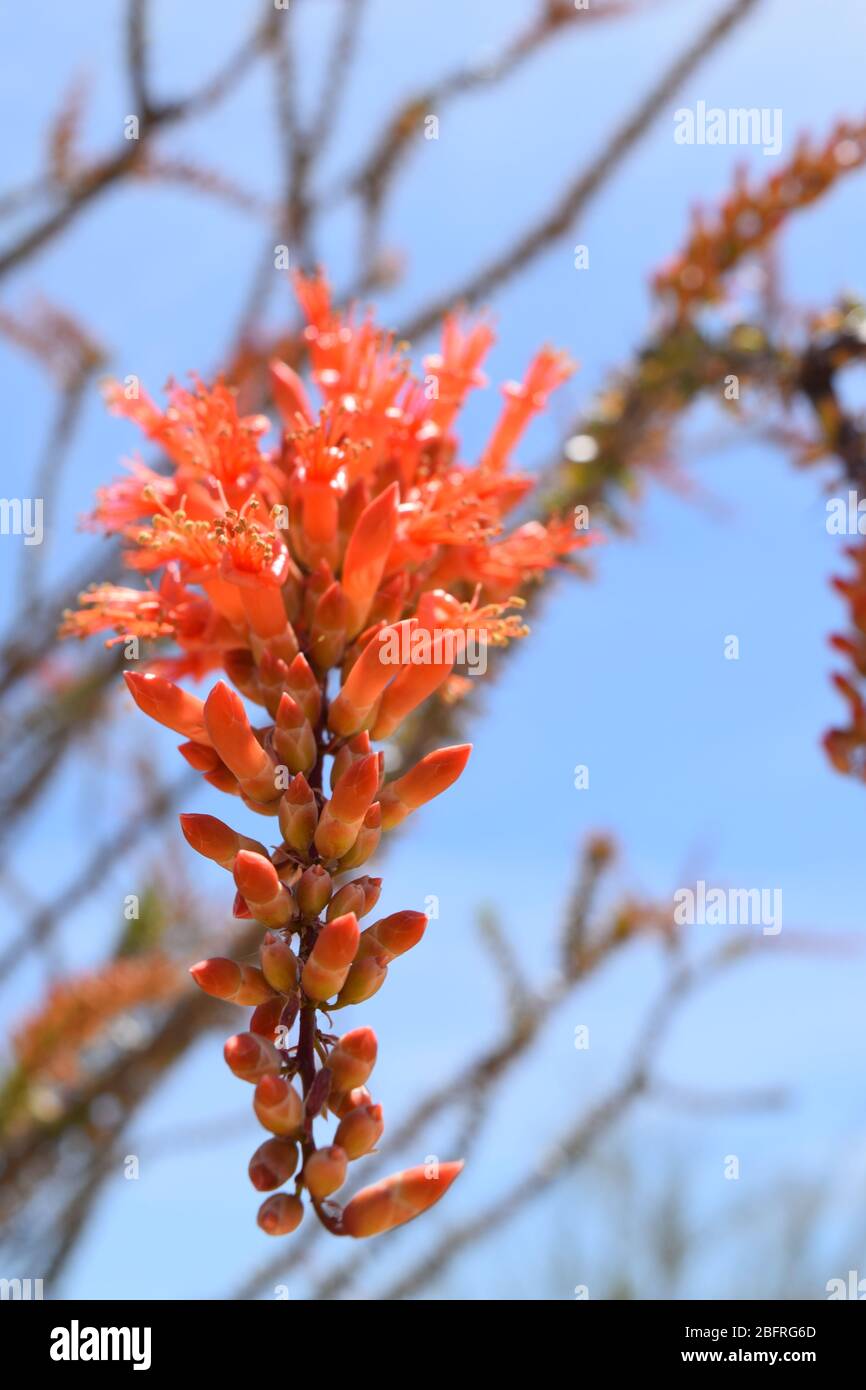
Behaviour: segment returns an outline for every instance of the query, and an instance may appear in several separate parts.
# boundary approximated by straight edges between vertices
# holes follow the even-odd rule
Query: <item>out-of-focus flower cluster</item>
[[[801,138],[790,161],[754,187],[750,185],[746,169],[740,170],[730,193],[710,218],[700,208],[694,212],[690,237],[683,251],[659,270],[653,281],[657,293],[672,300],[680,317],[685,317],[698,305],[719,300],[725,294],[724,277],[746,255],[764,248],[790,214],[816,201],[841,176],[866,162],[866,123],[839,122],[824,143],[816,147],[808,137]]]
[[[267,1196],[257,1219],[269,1234],[289,1233],[301,1221],[305,1191],[324,1226],[338,1234],[369,1236],[402,1224],[439,1199],[462,1165],[430,1163],[358,1192],[342,1210],[331,1199],[346,1180],[348,1164],[373,1150],[384,1125],[366,1084],[376,1063],[377,1038],[366,1026],[333,1035],[330,1015],[377,993],[395,960],[420,941],[428,920],[416,910],[395,911],[361,928],[381,894],[381,879],[358,874],[374,853],[381,837],[460,777],[470,746],[437,749],[391,782],[373,742],[386,740],[431,695],[454,696],[481,651],[523,635],[521,591],[588,541],[568,520],[505,527],[533,480],[508,468],[524,430],[572,368],[560,352],[541,350],[522,381],[504,386],[504,407],[476,466],[462,462],[454,426],[469,391],[485,382],[480,368],[493,339],[489,327],[446,320],[440,351],[424,360],[424,379],[413,378],[403,350],[369,318],[335,312],[325,280],[296,278],[317,405],[292,367],[273,362],[271,382],[283,429],[275,447],[267,447],[268,418],[239,415],[235,397],[224,385],[172,386],[165,411],[136,389],[112,387],[110,405],[135,421],[171,462],[165,474],[134,460],[127,478],[101,491],[93,523],[126,539],[128,566],[148,576],[145,587],[98,586],[82,595],[80,610],[66,615],[64,631],[81,636],[108,629],[114,641],[171,639],[180,651],[125,677],[143,712],[182,736],[181,754],[207,781],[265,819],[260,840],[205,814],[181,817],[188,843],[234,876],[236,917],[256,919],[265,929],[257,964],[212,957],[193,967],[193,978],[206,993],[254,1009],[248,1030],[227,1040],[224,1057],[234,1073],[254,1086],[254,1111],[269,1136],[252,1157],[249,1178]],[[173,681],[223,671],[204,701]],[[338,1126],[325,1147],[317,1146],[313,1122],[332,1115]],[[253,726],[243,699],[262,709],[266,722]]]

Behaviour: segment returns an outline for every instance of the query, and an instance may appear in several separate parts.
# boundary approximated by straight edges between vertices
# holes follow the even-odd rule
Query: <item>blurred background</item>
[[[7,8],[0,16],[0,378],[3,390],[3,497],[44,498],[43,544],[0,535],[2,900],[2,1276],[45,1278],[47,1298],[825,1298],[829,1279],[866,1278],[862,786],[831,768],[820,738],[842,715],[827,638],[847,621],[830,579],[844,569],[844,539],[827,533],[825,498],[845,490],[831,450],[809,449],[810,403],[768,381],[744,385],[737,409],[723,401],[723,370],[657,403],[641,394],[637,430],[617,447],[615,396],[669,325],[651,275],[687,242],[693,205],[718,206],[743,163],[757,185],[793,156],[800,133],[823,145],[840,117],[860,123],[866,14],[856,0],[614,3],[351,0],[292,0],[288,12],[250,0],[192,5],[96,0],[82,8]],[[448,720],[476,746],[458,791],[429,806],[382,860],[382,911],[435,908],[423,947],[400,963],[400,983],[365,1006],[383,1047],[376,1092],[406,1164],[468,1152],[462,1181],[428,1219],[362,1251],[311,1238],[266,1242],[245,1167],[258,1138],[247,1100],[219,1056],[227,1014],[190,994],[183,966],[232,936],[224,879],[180,840],[177,810],[219,812],[217,795],[179,766],[172,737],[135,715],[118,677],[122,654],[56,642],[59,614],[86,582],[120,573],[114,549],[78,524],[139,438],[103,408],[100,378],[135,374],[157,396],[168,377],[228,370],[252,401],[269,351],[296,347],[297,314],[274,248],[285,243],[293,266],[325,265],[340,299],[369,299],[420,356],[433,350],[441,310],[460,300],[489,312],[497,329],[490,386],[520,374],[544,341],[569,349],[581,367],[525,441],[521,462],[570,506],[586,497],[599,536],[586,579],[559,576],[529,609],[532,632]],[[854,170],[791,219],[758,256],[739,263],[706,333],[768,323],[793,353],[840,297],[866,294],[864,175]],[[783,931],[703,925],[671,931],[673,891],[697,882],[782,890]],[[674,143],[674,111],[697,104],[782,109],[783,151]],[[472,398],[462,448],[474,458],[498,411],[495,388]],[[863,389],[856,366],[838,386],[855,421]],[[39,1061],[45,1038],[63,1065]]]

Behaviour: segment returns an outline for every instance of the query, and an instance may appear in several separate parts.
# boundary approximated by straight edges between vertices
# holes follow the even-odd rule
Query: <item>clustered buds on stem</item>
[[[406,718],[438,690],[456,699],[468,683],[459,673],[472,646],[501,645],[524,632],[514,595],[587,541],[566,522],[528,523],[503,535],[505,516],[525,496],[532,480],[506,471],[510,456],[528,422],[571,369],[561,354],[544,349],[522,382],[507,385],[503,414],[477,467],[459,464],[452,425],[493,338],[488,327],[446,322],[441,353],[426,360],[427,387],[412,379],[401,350],[370,322],[336,314],[324,279],[298,280],[295,287],[309,323],[304,339],[323,404],[317,418],[293,369],[276,362],[271,379],[283,429],[278,446],[266,451],[259,442],[271,423],[262,416],[241,416],[227,387],[172,388],[169,409],[113,388],[112,406],[137,421],[175,465],[167,476],[136,462],[131,478],[101,492],[95,520],[127,538],[130,567],[162,576],[145,590],[104,585],[82,595],[80,611],[66,615],[65,632],[82,635],[107,627],[123,638],[174,639],[181,656],[125,675],[133,699],[144,712],[182,737],[181,753],[206,781],[267,821],[260,841],[205,813],[181,816],[182,831],[193,849],[233,874],[235,916],[262,924],[258,963],[214,957],[192,966],[193,980],[206,994],[254,1009],[247,1029],[226,1040],[225,1060],[235,1075],[253,1086],[253,1112],[269,1135],[250,1159],[249,1180],[264,1194],[258,1225],[273,1236],[292,1232],[303,1218],[303,1193],[330,1232],[358,1237],[379,1234],[411,1219],[443,1196],[462,1164],[429,1162],[356,1193],[342,1210],[333,1199],[346,1182],[348,1165],[373,1151],[383,1131],[382,1110],[366,1088],[378,1057],[375,1033],[362,1026],[334,1035],[331,1014],[369,999],[382,987],[392,964],[422,939],[428,919],[416,910],[393,911],[368,923],[380,896],[382,880],[361,873],[385,833],[456,782],[468,761],[469,745],[438,749],[389,782],[375,744],[396,734]],[[218,669],[224,673],[203,700],[174,683],[175,676],[203,677]],[[313,1130],[331,1116],[337,1128],[322,1145]],[[264,710],[264,724],[251,723],[247,703]]]

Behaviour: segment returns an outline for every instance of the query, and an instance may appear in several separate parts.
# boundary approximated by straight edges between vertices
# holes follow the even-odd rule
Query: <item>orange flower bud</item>
[[[384,983],[388,970],[384,955],[380,958],[368,954],[364,959],[356,958],[350,969],[345,982],[338,996],[337,1005],[343,1007],[363,1002],[375,995]],[[361,933],[361,940],[363,941],[365,933]]]
[[[275,867],[267,857],[243,849],[237,855],[234,867],[234,877],[238,890],[253,916],[266,926],[275,927],[284,926],[296,916],[296,905],[289,890],[281,883]]]
[[[377,1040],[374,1031],[368,1027],[359,1027],[345,1034],[330,1051],[327,1065],[331,1072],[333,1091],[344,1092],[364,1085],[373,1071],[377,1055]]]
[[[344,983],[357,949],[360,933],[356,917],[351,912],[323,926],[303,970],[301,980],[302,986],[309,999],[322,1001],[338,994]]]
[[[241,1079],[250,1082],[255,1082],[267,1074],[278,1074],[282,1064],[281,1054],[273,1044],[255,1033],[249,1032],[229,1037],[224,1046],[224,1056],[227,1064],[235,1075]]]
[[[298,976],[298,959],[289,945],[280,937],[267,931],[260,948],[261,967],[264,978],[272,988],[284,994],[288,994],[296,988]]]
[[[187,841],[197,852],[230,870],[239,851],[244,849],[264,855],[268,852],[262,844],[233,830],[217,818],[206,814],[184,813],[179,816],[183,833]]]
[[[269,1072],[257,1082],[254,1098],[254,1108],[257,1118],[264,1128],[279,1136],[293,1135],[300,1129],[303,1119],[303,1103],[297,1092],[284,1077]]]
[[[370,807],[365,817],[354,844],[347,854],[342,856],[337,866],[339,873],[360,867],[374,854],[380,841],[382,816],[380,803],[376,801]]]
[[[463,1162],[447,1162],[442,1164],[418,1166],[393,1175],[376,1184],[361,1190],[349,1203],[343,1212],[342,1226],[344,1233],[357,1238],[371,1237],[406,1223],[430,1207],[442,1197],[462,1170]]]
[[[328,905],[326,919],[330,920],[351,910],[359,918],[363,915],[365,899],[364,890],[357,881],[345,885],[337,892]]]
[[[404,775],[383,788],[378,799],[382,807],[382,825],[385,830],[397,825],[413,811],[442,793],[457,780],[466,766],[472,745],[465,744],[435,750],[424,757]]]
[[[362,1086],[345,1093],[339,1093],[333,1094],[329,1097],[328,1106],[332,1113],[339,1118],[343,1118],[349,1114],[355,1109],[372,1103],[372,1098],[368,1088]]]
[[[346,643],[346,627],[348,616],[348,604],[340,584],[334,581],[318,600],[312,620],[310,634],[310,647],[311,657],[317,669],[324,672],[340,663]]]
[[[367,725],[381,692],[402,667],[389,658],[392,648],[402,652],[407,649],[410,636],[416,623],[413,618],[379,630],[366,644],[329,709],[328,726],[337,736],[348,736],[359,731]]]
[[[213,772],[220,768],[225,766],[214,749],[209,745],[191,741],[178,745],[178,750],[188,763],[197,771],[204,773]]]
[[[369,732],[363,731],[346,742],[338,751],[333,759],[330,774],[330,786],[332,791],[343,774],[352,764],[360,758],[368,755],[373,752]]]
[[[352,637],[362,628],[381,580],[387,558],[393,544],[397,526],[399,499],[399,486],[393,482],[364,509],[357,521],[348,542],[343,562],[342,581],[349,609],[348,632]]]
[[[293,1194],[277,1193],[265,1199],[260,1208],[257,1217],[258,1226],[268,1234],[275,1236],[290,1234],[299,1226],[303,1218],[303,1205],[299,1198]]]
[[[314,838],[316,848],[323,857],[336,859],[348,853],[353,846],[378,788],[379,778],[379,755],[374,753],[353,762],[338,781],[330,801],[326,802],[321,813]]]
[[[318,818],[317,803],[313,792],[302,774],[297,774],[287,788],[281,799],[278,813],[280,830],[287,845],[297,853],[303,855],[307,853],[312,842]]]
[[[141,673],[126,671],[123,674],[130,692],[139,708],[157,722],[195,742],[206,745],[212,742],[206,729],[203,701],[156,673]]]
[[[304,1182],[311,1196],[317,1200],[323,1200],[339,1189],[345,1182],[348,1164],[347,1153],[339,1146],[335,1144],[328,1148],[320,1149],[313,1152],[307,1160],[303,1170]]]
[[[332,877],[322,865],[314,864],[305,870],[297,883],[295,891],[299,909],[306,917],[317,918],[328,903],[332,892]]]
[[[306,717],[314,728],[317,725],[321,710],[321,691],[315,676],[305,656],[299,653],[291,663],[286,684],[288,692],[301,707]]]
[[[263,973],[255,967],[241,964],[227,958],[208,958],[190,967],[190,973],[198,986],[208,995],[244,1006],[255,1006],[265,1002],[273,996],[273,990]]]
[[[341,1120],[334,1137],[334,1143],[342,1148],[351,1162],[372,1151],[382,1134],[384,1129],[382,1106],[377,1104],[356,1106]]]
[[[204,716],[211,741],[222,759],[239,781],[243,790],[251,797],[266,802],[274,799],[278,794],[274,780],[272,760],[255,737],[241,699],[225,682],[219,681],[210,692],[204,706]]]
[[[284,692],[277,708],[273,738],[274,749],[279,757],[293,774],[309,772],[316,764],[317,752],[315,734],[301,707],[291,696]]]
[[[258,1191],[267,1192],[282,1186],[296,1171],[298,1160],[298,1149],[293,1141],[275,1137],[263,1142],[254,1153],[250,1161],[248,1170],[251,1182]]]
[[[281,1022],[287,1001],[282,994],[278,993],[264,1003],[257,1006],[254,1010],[249,1023],[249,1031],[265,1038],[269,1041],[275,1043],[277,1035],[277,1029]]]
[[[374,958],[387,965],[396,957],[405,953],[420,942],[429,921],[425,914],[408,909],[397,912],[370,925],[361,935],[357,957],[358,963],[367,958]]]

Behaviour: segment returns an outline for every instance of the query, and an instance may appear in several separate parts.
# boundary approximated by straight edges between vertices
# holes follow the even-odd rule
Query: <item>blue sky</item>
[[[732,435],[709,410],[688,424],[681,454],[715,505],[708,509],[653,486],[635,516],[635,535],[600,548],[592,585],[561,583],[499,682],[484,692],[473,757],[457,791],[432,806],[384,866],[383,911],[440,898],[440,919],[364,1016],[381,1035],[377,1091],[393,1124],[419,1087],[454,1068],[496,1029],[501,1005],[471,925],[480,902],[497,905],[512,941],[536,979],[548,972],[577,842],[591,829],[608,828],[623,846],[622,885],[660,896],[701,876],[711,883],[782,887],[786,927],[862,934],[864,791],[828,770],[819,735],[839,715],[825,636],[844,620],[828,581],[839,568],[839,542],[824,529],[824,474],[794,470],[779,449]],[[683,88],[578,225],[491,301],[499,336],[489,369],[493,380],[519,374],[537,345],[552,340],[581,360],[581,371],[524,448],[525,463],[543,459],[575,410],[640,341],[652,319],[648,274],[681,243],[692,203],[722,195],[740,157],[761,175],[773,165],[760,151],[674,145],[673,110],[697,102],[782,108],[785,157],[802,128],[822,136],[836,116],[860,117],[865,13],[856,3],[769,0]],[[769,945],[765,960],[740,968],[685,1009],[658,1061],[665,1075],[690,1088],[784,1084],[793,1098],[783,1113],[686,1119],[642,1106],[624,1131],[648,1180],[675,1149],[703,1214],[792,1170],[834,1178],[866,1148],[862,1031],[863,961],[787,957]],[[406,277],[382,302],[381,317],[396,323],[514,237],[578,170],[709,12],[707,5],[671,1],[621,22],[566,36],[525,67],[494,99],[476,95],[446,109],[438,141],[420,142],[389,210],[387,242],[405,254]],[[260,252],[263,231],[250,218],[173,188],[117,191],[7,285],[6,304],[21,308],[39,292],[79,314],[111,348],[113,369],[158,387],[170,373],[210,369],[237,315]],[[266,1251],[244,1172],[255,1126],[175,1161],[148,1161],[148,1135],[217,1115],[242,1114],[245,1101],[208,1036],[139,1117],[142,1179],[112,1183],[64,1284],[75,1296],[195,1297],[225,1294]],[[615,1075],[658,981],[658,960],[638,949],[552,1019],[538,1056],[506,1089],[484,1146],[449,1200],[448,1220],[488,1198]],[[0,18],[0,161],[10,185],[38,166],[50,104],[82,70],[93,80],[85,130],[91,144],[113,144],[130,100],[118,80],[121,4],[95,0],[86,9],[6,10]],[[395,102],[455,62],[493,51],[532,6],[446,0],[434,7],[373,0],[325,182],[353,163]],[[50,807],[16,847],[16,874],[58,884],[81,859],[84,824],[108,823],[122,805],[130,737],[172,769],[173,741],[120,715],[109,764],[78,763],[61,774]],[[847,288],[866,292],[864,177],[854,176],[789,227],[780,246],[780,272],[792,303],[817,309]],[[223,167],[254,190],[272,187],[276,166],[269,93],[260,76],[247,82],[223,112],[167,139],[166,149]],[[207,75],[251,20],[256,7],[222,0],[206,7],[156,4],[156,66],[169,93]],[[94,390],[40,561],[55,575],[89,545],[73,524],[134,436],[105,414]],[[570,1297],[549,1284],[548,1245],[523,1223],[475,1253],[443,1288],[460,1296]],[[51,396],[34,367],[1,345],[7,479],[31,476]],[[100,896],[70,918],[62,948],[71,965],[98,959],[125,893],[136,890],[146,859],[112,867]],[[315,71],[333,6],[297,4],[304,78]],[[322,246],[338,284],[349,270],[353,218],[341,213],[328,228]],[[593,1197],[579,1174],[547,1204],[551,1230]],[[493,390],[473,401],[463,442],[470,456],[497,412]],[[0,550],[2,615],[13,612],[19,555],[6,539]],[[40,984],[30,966],[1,1004],[12,1019]],[[424,1245],[420,1227],[380,1259],[384,1272]],[[451,1133],[435,1122],[414,1161],[446,1150]],[[193,870],[214,900],[226,884],[206,865]],[[741,1155],[740,1183],[721,1181],[722,1155]],[[696,945],[713,947],[727,928],[693,927]],[[694,1289],[718,1290],[711,1251]],[[573,270],[573,243],[590,246],[590,271]],[[591,1051],[574,1053],[576,1024],[591,1025]],[[590,789],[574,790],[575,764],[590,766]],[[723,639],[739,637],[740,660],[724,661]],[[188,805],[221,813],[210,791]],[[584,1260],[602,1257],[603,1231]]]

